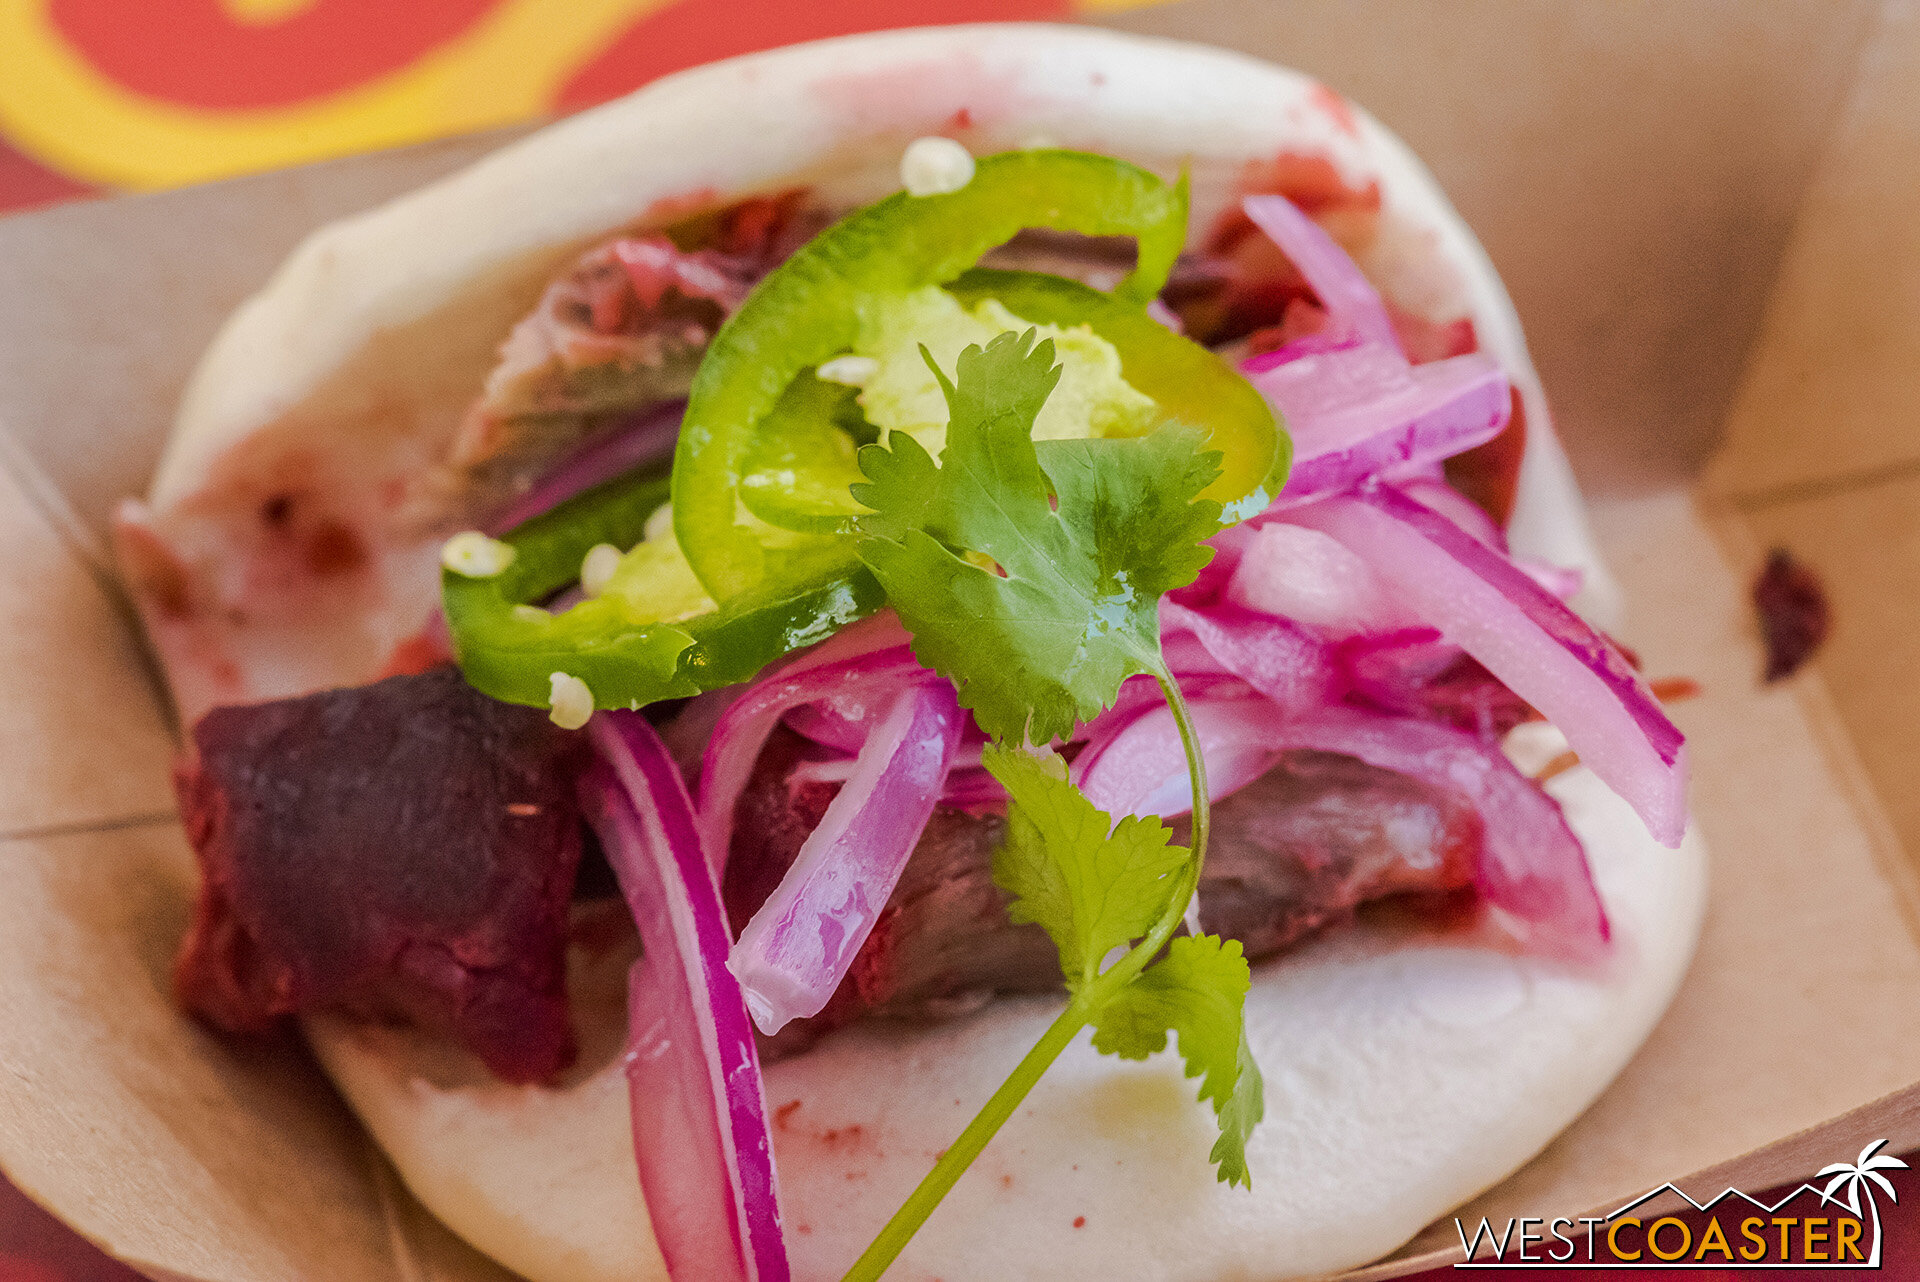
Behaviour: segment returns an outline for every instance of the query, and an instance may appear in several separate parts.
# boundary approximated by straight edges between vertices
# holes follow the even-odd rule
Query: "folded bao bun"
[[[801,184],[836,209],[894,190],[904,144],[940,132],[980,154],[1042,142],[1116,154],[1168,174],[1191,167],[1196,235],[1228,207],[1249,167],[1284,153],[1327,158],[1352,186],[1380,185],[1381,230],[1360,264],[1400,306],[1440,321],[1465,316],[1520,389],[1529,430],[1511,536],[1516,550],[1586,571],[1581,608],[1604,625],[1615,609],[1510,304],[1489,262],[1422,166],[1382,126],[1302,75],[1214,49],[1057,26],[988,26],[889,33],[806,45],[693,70],[542,132],[447,180],[313,235],[223,330],[192,380],[148,504],[123,514],[121,552],[183,710],[369,679],[433,605],[439,529],[390,517],[386,494],[443,457],[505,334],[570,258],[600,238]],[[1170,1054],[1136,1065],[1073,1046],[905,1251],[897,1277],[1269,1279],[1334,1271],[1374,1259],[1528,1160],[1603,1091],[1665,1009],[1691,954],[1702,910],[1704,862],[1697,836],[1669,852],[1583,767],[1548,783],[1587,849],[1618,945],[1604,967],[1578,969],[1375,914],[1256,969],[1246,1024],[1267,1084],[1267,1116],[1249,1148],[1253,1192],[1218,1185],[1206,1157],[1214,1125]],[[622,956],[578,968],[573,989],[583,1061],[559,1087],[507,1087],[451,1047],[400,1031],[309,1018],[308,1033],[323,1063],[421,1201],[476,1246],[537,1282],[664,1277],[634,1170],[620,1044]],[[791,1252],[800,1278],[838,1277],[1058,1008],[1052,999],[1009,999],[932,1028],[858,1025],[766,1070]],[[358,560],[320,596],[291,602],[244,634],[180,609],[240,571],[260,495],[288,486],[355,536]],[[1560,748],[1554,732],[1534,724],[1509,745],[1538,765]]]

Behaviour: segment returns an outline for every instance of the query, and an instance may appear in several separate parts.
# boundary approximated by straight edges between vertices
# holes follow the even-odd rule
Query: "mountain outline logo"
[[[1484,1216],[1470,1237],[1461,1219],[1454,1221],[1465,1257],[1454,1268],[1651,1268],[1684,1269],[1771,1268],[1880,1269],[1884,1237],[1878,1196],[1897,1205],[1898,1193],[1885,1172],[1910,1169],[1905,1161],[1881,1152],[1888,1142],[1884,1137],[1867,1145],[1853,1162],[1834,1162],[1771,1203],[1731,1186],[1703,1203],[1669,1180],[1602,1216],[1509,1218],[1502,1233]],[[1707,1221],[1697,1225],[1678,1215],[1666,1215],[1647,1223],[1632,1212],[1669,1191]],[[1779,1214],[1809,1193],[1817,1200],[1811,1210],[1833,1207],[1833,1216]],[[1729,1203],[1746,1205],[1733,1226],[1738,1239],[1730,1239],[1720,1217]],[[1528,1226],[1543,1226],[1547,1234],[1532,1231]],[[1530,1255],[1530,1245],[1548,1248]]]

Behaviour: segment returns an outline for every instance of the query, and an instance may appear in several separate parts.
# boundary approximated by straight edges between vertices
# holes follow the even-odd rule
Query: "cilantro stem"
[[[1151,672],[1160,686],[1183,740],[1193,794],[1192,855],[1166,908],[1146,936],[1115,963],[1076,992],[1063,1011],[932,1168],[846,1274],[842,1282],[877,1282],[941,1201],[1079,1032],[1164,949],[1183,919],[1200,880],[1210,829],[1210,803],[1204,761],[1188,707],[1175,679],[1162,660]]]
[[[1079,999],[1090,1003],[1087,1019],[1091,1019],[1119,990],[1132,982],[1166,946],[1183,919],[1198,886],[1210,831],[1210,803],[1204,762],[1190,712],[1174,676],[1161,664],[1150,673],[1158,681],[1181,735],[1187,759],[1193,796],[1191,858],[1182,872],[1179,888],[1170,896],[1166,909],[1141,941],[1079,993]]]
[[[1152,674],[1160,687],[1180,734],[1187,761],[1192,791],[1192,816],[1191,839],[1193,883],[1197,889],[1200,872],[1204,865],[1210,834],[1210,797],[1205,764],[1188,706],[1176,680],[1163,662]],[[1178,908],[1180,917],[1185,915],[1186,903],[1184,897]]]
[[[1090,993],[1076,996],[962,1132],[848,1272],[843,1282],[872,1282],[881,1277],[962,1174],[1023,1101],[1040,1078],[1089,1021],[1097,1006],[1089,1003]]]

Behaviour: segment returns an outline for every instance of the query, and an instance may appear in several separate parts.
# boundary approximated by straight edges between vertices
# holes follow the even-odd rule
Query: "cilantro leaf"
[[[1264,1113],[1263,1081],[1246,1040],[1243,1015],[1251,974],[1240,943],[1212,935],[1172,939],[1165,955],[1124,988],[1095,1016],[1094,1048],[1129,1059],[1141,1059],[1165,1049],[1169,1033],[1176,1034],[1188,1077],[1201,1076],[1199,1099],[1212,1102],[1221,1133],[1210,1154],[1222,1182],[1251,1187],[1245,1156],[1246,1140]]]
[[[930,1174],[868,1254],[885,1264],[1080,1030],[1091,1022],[1097,1050],[1137,1059],[1163,1050],[1171,1033],[1221,1128],[1211,1154],[1223,1182],[1251,1185],[1244,1147],[1263,1110],[1262,1082],[1241,1027],[1250,973],[1240,945],[1213,937],[1172,938],[1199,874],[1207,830],[1204,773],[1194,764],[1196,848],[1179,847],[1158,817],[1127,817],[1117,824],[1069,782],[1063,761],[1049,749],[1022,751],[1019,743],[1044,745],[1110,704],[1126,676],[1145,672],[1159,680],[1190,754],[1196,754],[1191,716],[1160,651],[1159,596],[1193,580],[1212,554],[1202,541],[1219,528],[1220,506],[1197,497],[1217,474],[1217,459],[1190,428],[1168,425],[1140,438],[1033,442],[1035,418],[1060,379],[1051,341],[1036,344],[1032,330],[963,350],[951,383],[923,348],[951,415],[939,464],[905,431],[860,452],[860,553],[912,635],[917,657],[956,683],[961,701],[993,739],[982,762],[1009,792],[1007,839],[992,863],[995,882],[1012,895],[1011,920],[1040,925],[1055,942],[1072,999]]]
[[[1069,985],[1077,989],[1091,982],[1106,954],[1143,936],[1162,915],[1179,884],[1176,873],[1189,862],[1190,850],[1170,844],[1171,831],[1156,818],[1128,817],[1116,825],[1065,778],[1064,762],[1051,751],[1039,756],[993,744],[983,752],[983,763],[1010,794],[1007,839],[993,860],[993,880],[1016,899],[1008,913],[1013,922],[1039,924],[1055,941]]]
[[[1161,668],[1157,606],[1160,594],[1191,582],[1212,555],[1201,541],[1219,529],[1220,507],[1196,497],[1218,474],[1218,454],[1203,451],[1197,430],[1173,423],[1140,438],[1032,442],[1033,422],[1059,379],[1051,340],[1038,343],[1030,330],[962,351],[952,382],[935,366],[951,414],[940,466],[904,432],[859,453],[867,483],[853,486],[854,497],[873,512],[860,518],[861,554],[912,634],[917,656],[958,685],[961,702],[992,737],[1044,744],[1110,704],[1122,679]],[[989,559],[998,572],[968,557]]]
[[[1143,936],[1167,908],[1191,852],[1170,842],[1171,832],[1158,818],[1127,817],[1117,825],[1067,780],[1059,756],[991,745],[983,753],[983,764],[1010,793],[1007,839],[992,863],[995,882],[1016,898],[1008,913],[1015,922],[1039,924],[1056,941],[1070,989],[1086,992],[1108,953]],[[1173,938],[1164,955],[1092,1011],[1096,1050],[1138,1060],[1165,1049],[1169,1034],[1176,1034],[1188,1076],[1201,1076],[1199,1099],[1212,1103],[1222,1133],[1211,1154],[1223,1182],[1250,1185],[1244,1143],[1263,1113],[1263,1084],[1244,1035],[1243,1010],[1251,975],[1240,942],[1206,936]]]

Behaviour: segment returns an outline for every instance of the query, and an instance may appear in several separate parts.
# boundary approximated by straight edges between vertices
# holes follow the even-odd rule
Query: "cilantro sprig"
[[[1033,441],[1034,420],[1059,378],[1052,344],[1029,333],[1004,335],[960,354],[951,382],[929,356],[951,414],[939,464],[905,433],[860,452],[861,556],[885,589],[923,662],[954,681],[962,703],[994,739],[982,761],[1009,793],[1008,836],[993,865],[995,880],[1013,897],[1012,920],[1041,925],[1059,949],[1069,1004],[940,1159],[847,1275],[848,1282],[877,1279],[1059,1055],[1090,1024],[1096,1050],[1135,1060],[1160,1052],[1172,1038],[1221,1128],[1211,1155],[1222,1182],[1250,1186],[1244,1146],[1263,1109],[1261,1079],[1245,1037],[1243,1014],[1250,973],[1239,943],[1212,936],[1175,936],[1200,879],[1210,826],[1205,768],[1185,701],[1160,648],[1157,606],[1161,594],[1191,582],[1212,555],[1202,541],[1220,527],[1220,507],[1197,496],[1218,474],[1218,456],[1203,451],[1201,435],[1175,422],[1130,440]],[[1069,782],[1064,761],[1046,745],[1111,704],[1122,680],[1148,674],[1159,684],[1182,736],[1194,800],[1191,848],[1172,844],[1170,829],[1156,817],[1110,818]]]
[[[1217,454],[1204,451],[1201,432],[1171,423],[1142,438],[1032,441],[1033,421],[1060,378],[1051,339],[1034,344],[1031,332],[1002,334],[983,349],[971,346],[958,358],[955,383],[928,357],[949,403],[950,425],[939,465],[907,434],[861,450],[859,461],[869,482],[852,486],[855,499],[875,511],[859,519],[861,554],[911,633],[921,661],[957,681],[961,702],[989,734],[1004,741],[1046,743],[1107,707],[1125,677],[1162,668],[1156,603],[1164,592],[1191,582],[1212,556],[1202,540],[1219,530],[1220,506],[1196,497],[1219,473]]]

